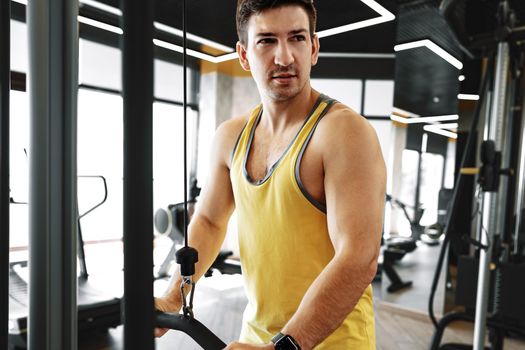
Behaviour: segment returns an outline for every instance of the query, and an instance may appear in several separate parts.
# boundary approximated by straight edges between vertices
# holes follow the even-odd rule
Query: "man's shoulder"
[[[335,102],[325,115],[323,119],[324,119],[330,122],[357,123],[366,119],[359,114],[351,108],[344,104],[339,102]]]
[[[330,109],[319,123],[316,133],[319,135],[321,140],[326,140],[326,142],[334,142],[346,144],[371,137],[373,135],[373,129],[369,122],[362,116],[349,107],[341,103],[335,103]]]
[[[350,168],[358,164],[366,163],[379,169],[384,167],[384,162],[378,138],[375,130],[368,120],[348,107],[338,103],[334,105],[330,111],[326,114],[320,122],[312,140],[322,156],[325,168],[331,164],[331,169],[336,168]]]
[[[225,121],[220,124],[217,129],[215,134],[214,141],[214,147],[215,156],[219,157],[220,160],[226,164],[229,164],[232,152],[239,137],[242,131],[249,119],[249,114],[241,116],[232,118]]]
[[[222,138],[226,140],[234,139],[234,142],[238,136],[241,132],[249,119],[249,114],[231,118],[221,123],[217,129],[217,135]]]

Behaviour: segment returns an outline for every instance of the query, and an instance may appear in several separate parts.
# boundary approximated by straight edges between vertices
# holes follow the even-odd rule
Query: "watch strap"
[[[272,343],[275,344],[285,336],[283,333],[280,332],[276,334],[271,340]]]

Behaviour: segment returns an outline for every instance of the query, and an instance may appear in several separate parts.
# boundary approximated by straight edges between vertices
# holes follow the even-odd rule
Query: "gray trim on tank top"
[[[267,172],[264,178],[258,181],[253,180],[249,175],[246,167],[248,156],[250,151],[256,128],[260,122],[262,115],[263,111],[262,107],[261,109],[254,124],[254,125],[250,131],[250,135],[243,163],[243,173],[247,181],[252,185],[259,186],[265,183],[270,177],[273,173],[275,169],[279,164],[284,157],[295,142],[300,133],[315,111],[321,103],[329,98],[321,93],[313,107],[305,119],[302,125],[295,136],[286,149],[275,163],[271,167]]]
[[[231,159],[231,163],[233,163],[233,161],[235,154],[236,151],[242,135],[248,123],[249,122],[246,122],[238,136],[234,147],[232,152]]]
[[[318,118],[316,122],[310,131],[305,141],[302,146],[299,154],[297,158],[294,171],[296,180],[301,191],[308,201],[321,211],[326,214],[327,212],[325,204],[321,203],[314,198],[306,189],[300,178],[300,167],[301,161],[307,146],[309,143],[319,123],[326,113],[328,112],[332,105],[336,103],[337,101],[333,99],[327,99],[327,105],[323,111]]]

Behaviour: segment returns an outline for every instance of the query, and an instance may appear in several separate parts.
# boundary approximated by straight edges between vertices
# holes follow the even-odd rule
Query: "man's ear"
[[[312,38],[312,49],[311,58],[312,66],[316,65],[317,64],[320,50],[320,45],[319,36],[318,38],[317,34],[314,34]]]
[[[245,71],[250,71],[250,65],[247,57],[247,53],[246,49],[242,43],[238,41],[236,45],[236,50],[237,52],[239,57],[239,61],[242,67]]]

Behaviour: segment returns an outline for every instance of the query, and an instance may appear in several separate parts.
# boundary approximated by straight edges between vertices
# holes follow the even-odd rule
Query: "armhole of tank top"
[[[243,134],[246,128],[250,121],[253,117],[255,112],[252,112],[250,116],[250,117],[243,127],[237,138],[236,142],[232,151],[231,160],[232,164],[236,153],[238,145]],[[257,119],[262,109],[260,106],[259,106],[255,108],[260,110],[257,111]]]
[[[246,122],[238,136],[235,144],[233,150],[232,149],[230,168],[233,163],[233,162],[238,145],[240,141],[241,137],[245,130],[247,125],[248,125],[249,121],[247,122]]]
[[[300,167],[302,158],[307,147],[319,123],[326,114],[330,109],[337,101],[333,99],[327,99],[327,105],[321,114],[308,134],[307,138],[302,146],[296,161],[295,164],[295,168],[294,172],[296,181],[302,193],[308,201],[318,209],[325,214],[327,213],[326,205],[316,200],[306,189],[301,179],[300,174]]]

